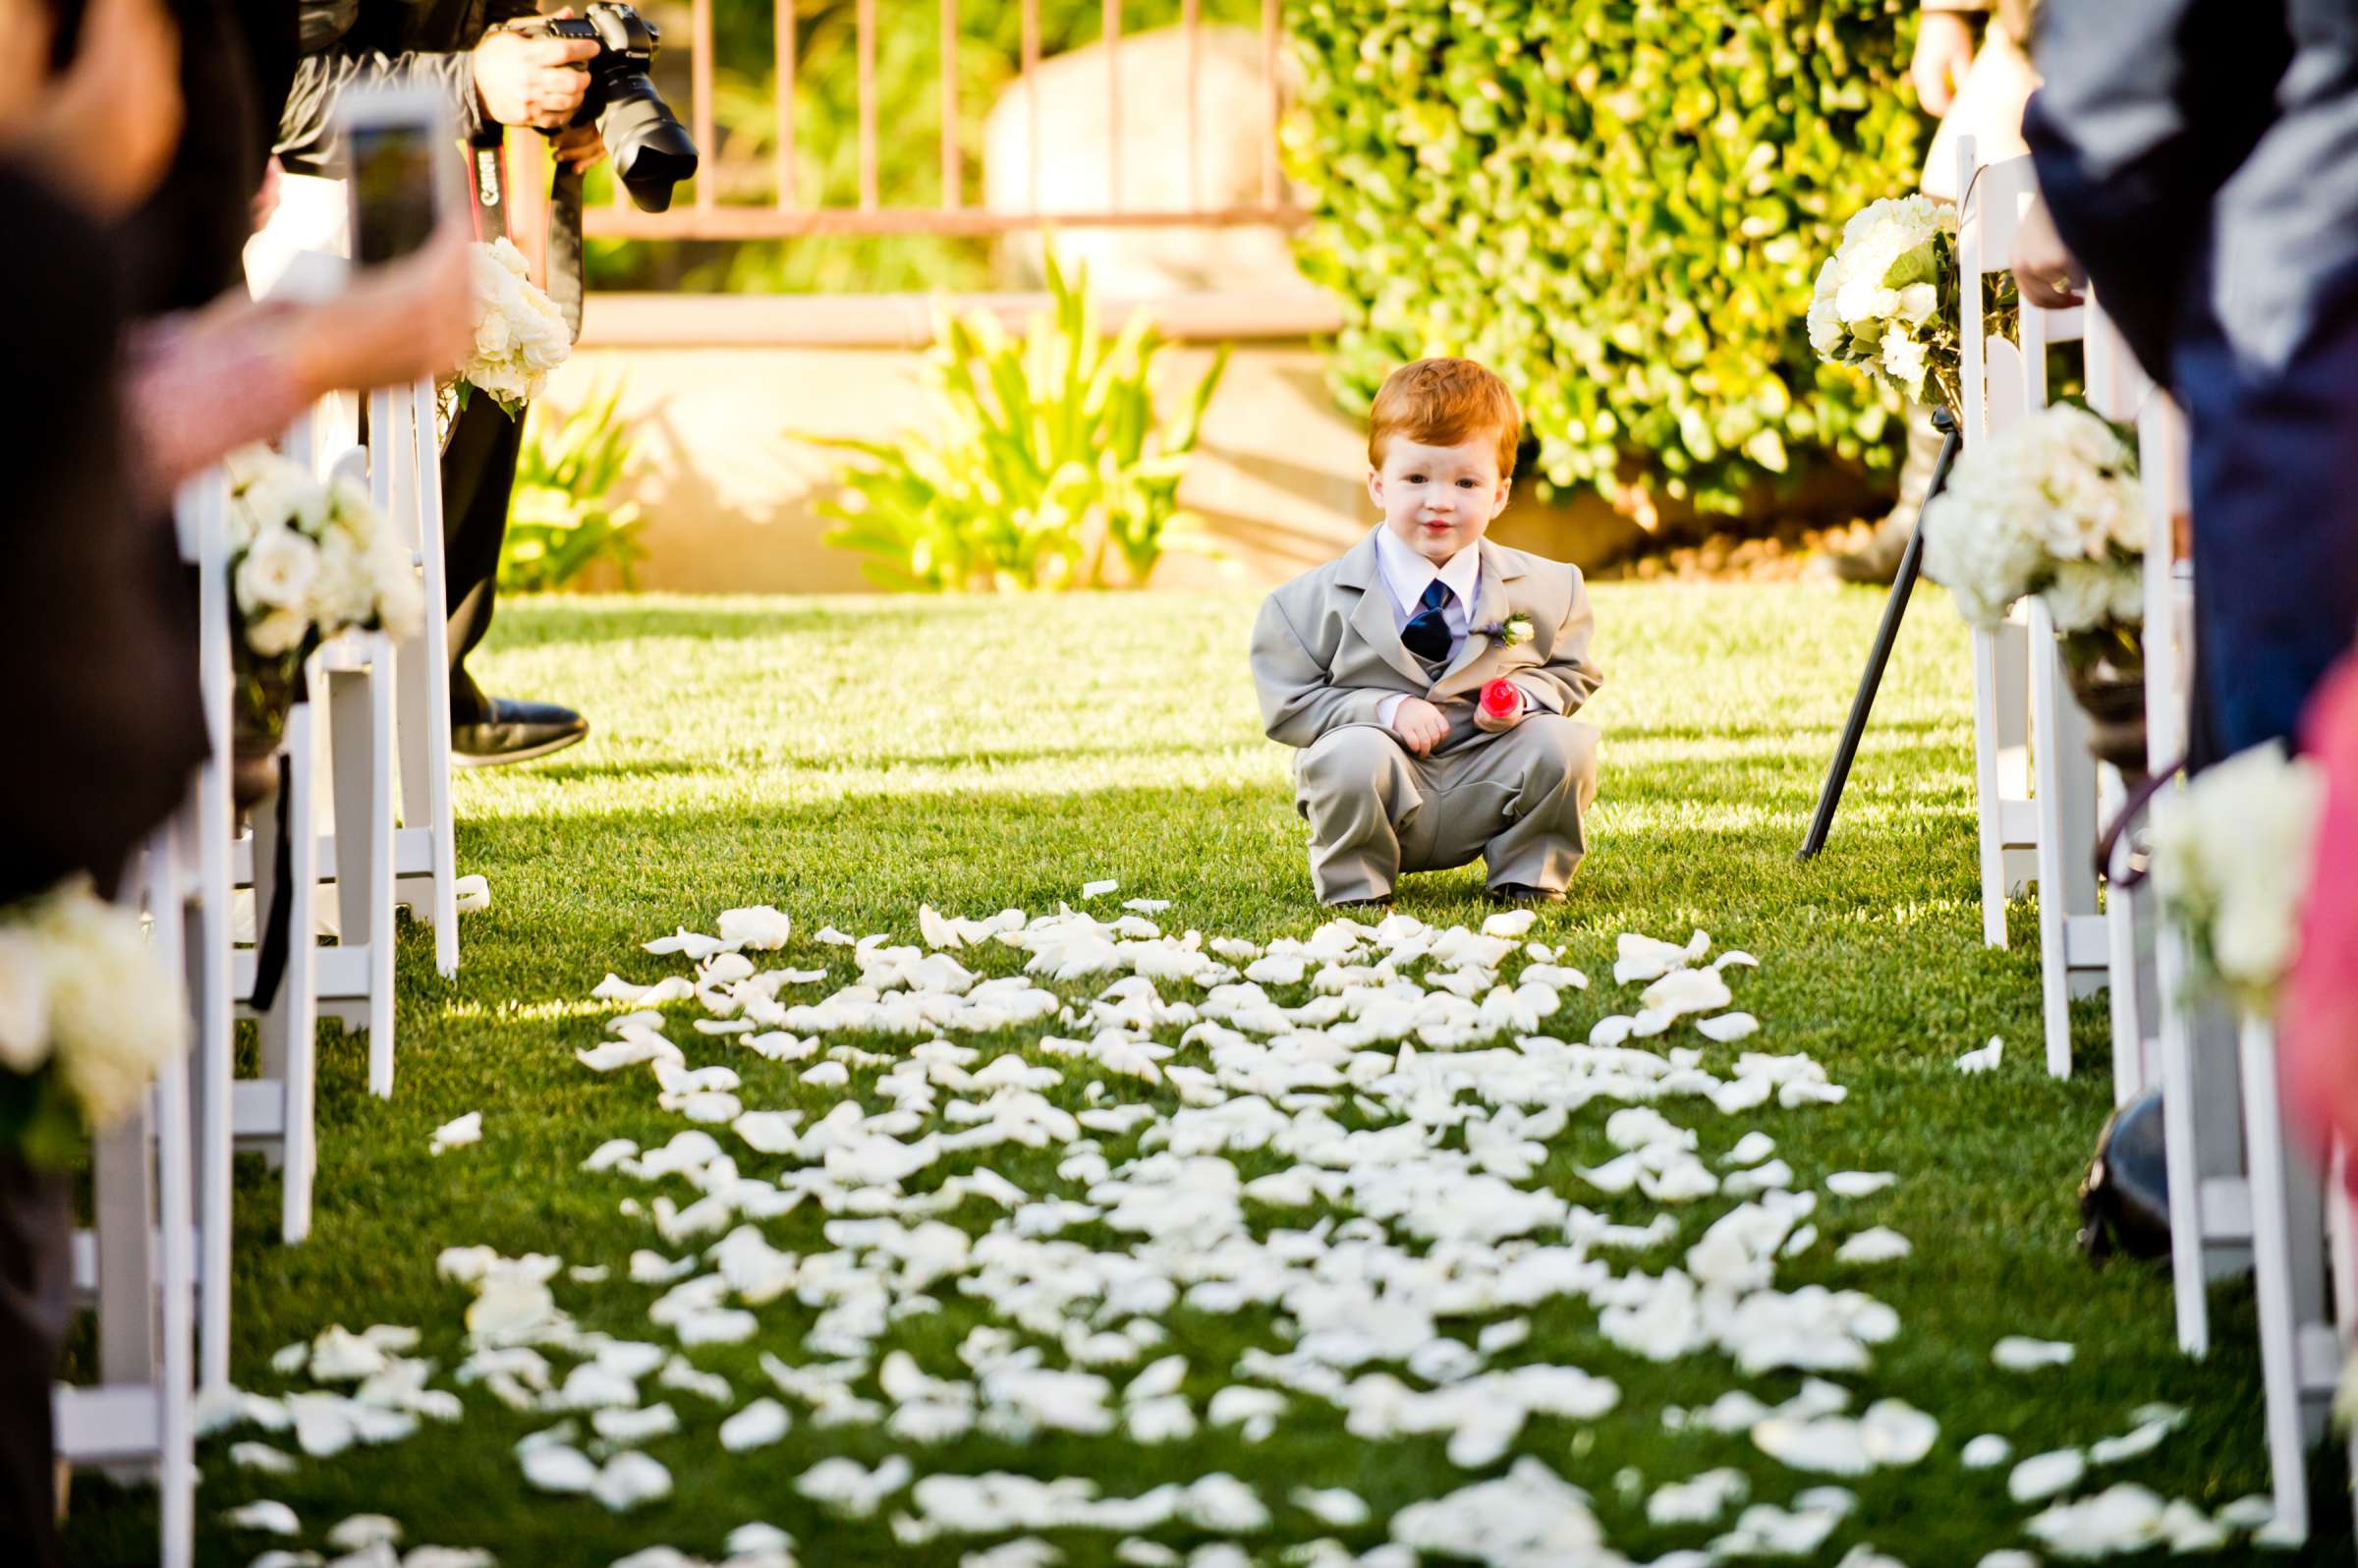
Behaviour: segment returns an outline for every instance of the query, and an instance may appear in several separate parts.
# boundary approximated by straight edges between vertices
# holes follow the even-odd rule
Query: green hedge
[[[1803,330],[1814,275],[1849,214],[1875,198],[1913,189],[1930,131],[1905,82],[1915,0],[1288,0],[1285,17],[1307,72],[1300,110],[1287,129],[1289,166],[1308,192],[1315,221],[1299,246],[1305,269],[1350,305],[1332,362],[1338,392],[1364,407],[1389,366],[1427,354],[1467,354],[1497,368],[1522,400],[1541,476],[1554,487],[1641,482],[1709,510],[1730,510],[1764,475],[1791,476],[1829,452],[1881,469],[1891,462],[1899,430],[1890,398],[1852,373],[1818,364]]]

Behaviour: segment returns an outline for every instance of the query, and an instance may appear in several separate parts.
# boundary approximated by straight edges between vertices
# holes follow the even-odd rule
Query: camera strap
[[[509,236],[503,128],[495,123],[486,123],[468,140],[470,210],[476,240],[485,243]]]
[[[509,177],[503,126],[486,122],[469,140],[471,205],[476,237],[485,243],[503,236],[512,240],[544,277],[546,290],[577,340],[581,331],[583,295],[582,176],[552,161],[553,177],[538,233],[520,231],[508,196]]]

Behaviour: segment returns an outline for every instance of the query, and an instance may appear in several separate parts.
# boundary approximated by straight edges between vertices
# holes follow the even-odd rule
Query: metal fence
[[[774,4],[775,114],[774,199],[769,205],[723,203],[716,200],[712,0],[691,0],[691,127],[705,165],[694,183],[692,202],[661,213],[640,212],[621,198],[586,213],[586,231],[596,238],[758,240],[819,235],[915,234],[983,236],[1053,224],[1060,227],[1151,227],[1293,224],[1302,216],[1288,199],[1279,165],[1277,131],[1281,107],[1279,0],[1263,0],[1260,31],[1262,75],[1267,111],[1258,201],[1206,206],[1200,196],[1202,65],[1200,0],[1183,0],[1181,23],[1186,84],[1187,204],[1167,211],[1123,209],[1120,0],[1103,0],[1102,34],[1108,141],[1106,191],[1101,207],[1040,210],[1041,129],[1039,79],[1041,41],[1038,0],[1022,0],[1021,64],[1028,121],[1027,211],[993,211],[965,203],[963,191],[966,151],[960,144],[956,58],[960,33],[958,0],[937,0],[941,53],[939,160],[943,195],[939,206],[887,206],[879,199],[875,0],[856,0],[858,204],[807,206],[797,199],[795,95],[797,45],[794,0]]]

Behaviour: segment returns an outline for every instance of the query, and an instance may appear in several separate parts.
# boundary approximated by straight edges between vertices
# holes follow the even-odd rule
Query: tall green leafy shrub
[[[1551,486],[1643,484],[1710,510],[1735,510],[1746,487],[1833,454],[1882,468],[1899,432],[1890,395],[1814,357],[1803,324],[1815,275],[1849,215],[1872,200],[1914,188],[1928,133],[1905,81],[1914,0],[1288,0],[1284,14],[1307,79],[1286,150],[1316,217],[1299,248],[1304,269],[1346,301],[1350,317],[1332,358],[1337,390],[1363,407],[1391,365],[1432,353],[1473,356],[1499,371],[1523,402],[1540,476]]]
[[[1068,279],[1049,258],[1049,307],[1016,339],[986,310],[962,317],[940,308],[926,372],[940,415],[936,430],[910,430],[893,440],[802,436],[859,458],[839,475],[842,493],[821,505],[838,523],[827,542],[866,553],[865,571],[881,586],[944,591],[1145,586],[1167,549],[1208,547],[1178,511],[1177,488],[1229,354],[1223,347],[1170,426],[1157,421],[1152,399],[1154,361],[1165,342],[1142,310],[1110,344],[1101,334],[1084,273]]]

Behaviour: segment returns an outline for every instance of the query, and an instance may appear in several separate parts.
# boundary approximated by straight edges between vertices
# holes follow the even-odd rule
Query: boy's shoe
[[[1389,894],[1377,897],[1365,899],[1339,900],[1325,904],[1323,907],[1329,910],[1390,909],[1394,901]]]
[[[1513,906],[1537,906],[1557,905],[1565,902],[1566,896],[1562,890],[1509,882],[1490,889],[1489,896],[1492,903]]]

